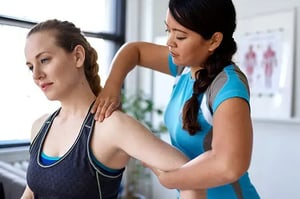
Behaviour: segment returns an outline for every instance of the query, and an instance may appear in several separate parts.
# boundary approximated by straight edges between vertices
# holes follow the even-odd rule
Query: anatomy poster
[[[249,83],[250,93],[251,112],[254,119],[261,119],[284,120],[292,117],[293,95],[292,96],[293,89],[294,49],[295,10],[289,10],[282,12],[268,13],[243,19],[238,19],[236,32],[234,36],[238,46],[238,50],[235,56],[235,61],[237,64],[246,75]]]
[[[262,32],[249,33],[244,35],[243,36],[240,41],[240,50],[239,54],[240,66],[247,76],[250,88],[253,95],[266,95],[271,96],[278,92],[280,87],[280,78],[285,78],[281,74],[286,70],[282,64],[282,57],[283,41],[283,31],[279,29],[275,30]]]

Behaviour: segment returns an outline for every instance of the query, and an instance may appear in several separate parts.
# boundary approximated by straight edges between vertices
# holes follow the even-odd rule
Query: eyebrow
[[[45,53],[46,52],[42,52],[38,53],[35,57],[35,59],[38,59],[41,55]],[[26,60],[26,65],[29,65],[30,63],[31,62],[27,62]]]
[[[174,28],[171,30],[181,32],[185,34],[189,34],[187,32],[177,28]],[[168,27],[169,27],[166,21],[164,21],[165,25]]]

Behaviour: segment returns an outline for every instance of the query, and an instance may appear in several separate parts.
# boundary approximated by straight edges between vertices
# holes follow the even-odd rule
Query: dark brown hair
[[[215,32],[221,32],[223,35],[223,39],[219,47],[208,58],[203,65],[204,69],[197,71],[195,77],[195,82],[193,86],[193,93],[191,98],[185,103],[182,114],[183,124],[183,128],[193,135],[202,128],[197,120],[200,106],[198,99],[199,94],[204,93],[214,79],[223,69],[226,65],[233,64],[232,57],[237,49],[233,36],[236,26],[236,14],[234,6],[231,0],[169,0],[169,9],[171,14],[178,23],[187,28],[200,34],[204,39],[209,40]]]

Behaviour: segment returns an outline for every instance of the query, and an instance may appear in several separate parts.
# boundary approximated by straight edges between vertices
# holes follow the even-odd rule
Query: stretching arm
[[[95,102],[92,108],[92,112],[95,113],[95,119],[102,122],[104,118],[109,117],[113,111],[117,109],[120,105],[121,99],[121,89],[124,81],[128,73],[138,65],[168,74],[170,73],[168,66],[168,48],[165,46],[144,42],[132,42],[130,43],[124,44],[116,54],[111,64],[111,71],[103,89],[100,93]]]

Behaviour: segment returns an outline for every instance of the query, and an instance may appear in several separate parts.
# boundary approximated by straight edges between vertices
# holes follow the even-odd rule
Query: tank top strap
[[[32,149],[35,145],[37,144],[35,143],[40,143],[40,140],[43,139],[43,138],[47,132],[51,125],[54,119],[59,113],[61,109],[61,107],[58,109],[48,117],[45,121],[37,134],[33,140],[30,146],[29,151],[30,153]]]

